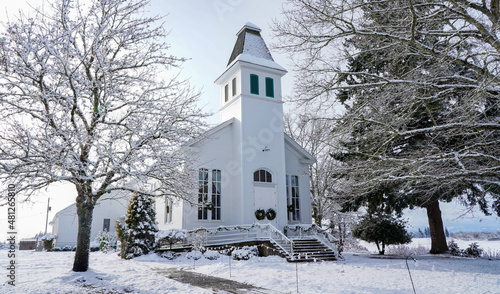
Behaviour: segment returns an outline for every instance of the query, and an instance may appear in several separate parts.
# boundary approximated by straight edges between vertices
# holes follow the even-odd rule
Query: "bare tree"
[[[335,176],[335,160],[330,156],[331,149],[332,128],[331,121],[320,118],[310,114],[292,115],[288,113],[285,117],[285,130],[289,135],[312,155],[316,158],[316,163],[309,166],[312,214],[316,223],[321,226],[324,219],[330,219],[334,212],[340,209],[339,204],[334,202],[335,196],[339,193],[336,191],[337,183]]]
[[[201,114],[196,105],[199,94],[191,89],[186,82],[177,79],[174,69],[184,60],[167,54],[168,45],[164,41],[166,34],[159,22],[161,18],[146,16],[147,0],[99,0],[83,2],[68,0],[57,0],[36,11],[32,19],[21,14],[16,20],[7,22],[1,36],[0,51],[0,106],[3,119],[0,137],[0,181],[16,184],[19,193],[27,199],[39,190],[56,182],[69,182],[75,186],[77,192],[78,236],[73,271],[84,271],[88,270],[90,235],[93,209],[100,197],[114,190],[123,190],[151,196],[168,195],[187,199],[188,174],[181,169],[186,159],[177,151],[179,144],[199,131]]]
[[[500,82],[499,9],[498,0],[478,2],[462,0],[437,2],[424,0],[378,1],[357,0],[343,1],[321,0],[290,0],[284,11],[286,20],[274,26],[280,41],[278,47],[299,57],[296,62],[299,73],[297,92],[303,101],[337,99],[345,103],[347,111],[337,125],[336,131],[343,144],[337,158],[351,161],[341,172],[351,177],[353,185],[350,194],[353,206],[358,206],[368,200],[385,204],[387,209],[421,206],[427,208],[433,241],[431,251],[437,253],[447,249],[434,237],[443,235],[438,201],[458,199],[467,205],[477,205],[487,214],[491,208],[500,214],[500,100],[499,96]]]

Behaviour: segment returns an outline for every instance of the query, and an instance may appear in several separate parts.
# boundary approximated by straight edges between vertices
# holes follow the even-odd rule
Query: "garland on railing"
[[[285,226],[285,229],[288,231],[293,231],[295,232],[300,229],[303,231],[301,232],[315,232],[317,233],[322,232],[325,230],[318,228],[319,227],[315,224],[310,224],[312,225],[306,224],[298,224],[300,225],[295,225]]]
[[[255,223],[249,226],[241,226],[237,225],[228,227],[224,226],[216,227],[218,228],[209,229],[202,227],[201,227],[197,229],[188,231],[188,233],[192,234],[196,234],[202,232],[206,232],[210,234],[216,234],[223,231],[227,232],[232,231],[241,231],[239,232],[245,231],[249,231],[256,227],[258,227],[262,230],[266,230],[269,228],[268,227],[261,224]]]

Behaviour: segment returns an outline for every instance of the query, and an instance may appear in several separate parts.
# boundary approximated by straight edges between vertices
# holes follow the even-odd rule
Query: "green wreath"
[[[207,203],[206,206],[207,209],[210,210],[214,210],[214,204],[212,203]]]
[[[258,220],[262,220],[266,217],[266,213],[264,209],[259,209],[255,211],[255,216]]]
[[[287,207],[288,212],[294,212],[295,208],[293,204],[289,205]]]
[[[273,209],[271,208],[267,210],[266,214],[265,214],[268,220],[272,220],[276,218],[276,211]]]

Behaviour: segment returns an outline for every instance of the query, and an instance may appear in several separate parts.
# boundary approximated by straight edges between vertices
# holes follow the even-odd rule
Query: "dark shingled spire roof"
[[[261,29],[255,25],[249,22],[247,22],[237,34],[238,37],[230,57],[227,65],[229,65],[241,54],[247,54],[255,57],[262,58],[272,61],[274,61],[263,39],[260,34]]]

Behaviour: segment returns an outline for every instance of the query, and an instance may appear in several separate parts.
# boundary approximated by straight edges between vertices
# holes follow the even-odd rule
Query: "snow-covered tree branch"
[[[184,60],[168,54],[168,44],[164,43],[167,34],[159,22],[162,18],[146,16],[147,0],[99,0],[82,3],[70,0],[58,0],[49,3],[30,18],[20,14],[17,19],[4,24],[5,29],[0,35],[0,105],[3,117],[0,135],[0,158],[1,180],[16,184],[20,192],[29,198],[34,192],[55,182],[66,181],[76,186],[79,229],[74,271],[86,271],[88,266],[88,250],[93,207],[101,196],[113,190],[125,190],[151,196],[167,195],[188,199],[188,172],[182,169],[186,160],[178,150],[180,144],[199,132],[203,115],[196,105],[199,93],[177,77],[176,69]]]
[[[400,210],[407,207],[422,206],[433,212],[440,210],[436,203],[457,198],[467,205],[478,205],[486,214],[495,211],[500,215],[500,149],[498,143],[500,136],[500,58],[499,10],[498,1],[433,1],[427,0],[405,1],[386,1],[356,0],[344,1],[322,0],[290,0],[285,8],[286,20],[275,24],[275,31],[281,42],[275,46],[289,52],[297,65],[298,76],[296,94],[303,102],[337,100],[346,107],[346,112],[338,119],[334,132],[340,145],[333,156],[344,163],[336,172],[349,178],[352,184],[345,194],[353,209],[367,203],[385,205],[390,209]]]

